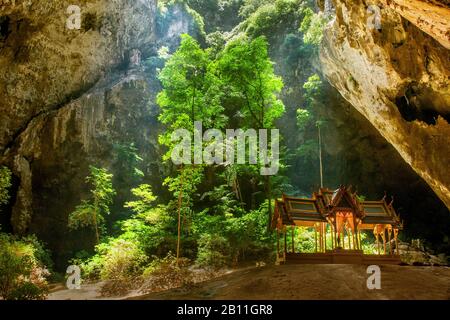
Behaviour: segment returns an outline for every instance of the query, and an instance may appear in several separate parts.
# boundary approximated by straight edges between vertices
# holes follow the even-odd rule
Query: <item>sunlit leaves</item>
[[[318,46],[322,42],[323,34],[325,27],[328,22],[328,18],[321,12],[316,14],[309,8],[305,8],[302,12],[304,15],[304,17],[300,27],[300,31],[304,33],[304,43],[313,45],[314,46]]]
[[[97,229],[103,225],[104,221],[104,215],[111,213],[109,206],[113,203],[113,199],[116,193],[112,184],[112,179],[113,175],[109,173],[106,169],[90,166],[90,175],[86,178],[86,182],[92,186],[90,200],[83,200],[81,204],[69,215],[69,220],[68,227],[74,230],[87,227],[92,227]]]
[[[12,175],[10,170],[6,167],[0,167],[0,205],[4,204],[8,204],[7,203],[9,199],[9,190],[11,186],[11,181]]]
[[[301,108],[297,110],[297,126],[301,129],[303,130],[307,125],[310,120],[311,116],[309,111],[304,109],[301,109]]]
[[[268,56],[267,42],[265,38],[261,37],[251,40],[241,37],[230,42],[220,56],[217,62],[217,68],[229,98],[232,98],[239,107],[244,119],[243,125],[248,128],[270,128],[274,126],[274,121],[280,117],[284,112],[284,104],[276,97],[283,87],[283,83],[282,79],[274,74],[274,67]]]

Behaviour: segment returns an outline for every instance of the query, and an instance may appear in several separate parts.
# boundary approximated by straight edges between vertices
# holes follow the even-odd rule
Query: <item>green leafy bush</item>
[[[101,244],[98,249],[100,255],[104,256],[101,273],[100,274],[102,279],[118,279],[136,276],[141,274],[142,268],[147,260],[147,257],[139,247],[139,245],[134,242],[121,239],[116,239],[106,244]]]
[[[229,243],[227,239],[219,235],[213,234],[203,234],[198,242],[198,253],[196,262],[198,266],[207,267],[220,268],[225,266],[228,264],[230,255],[230,247]]]
[[[73,263],[80,265],[83,273],[83,278],[91,279],[114,280],[120,280],[132,278],[140,275],[147,261],[147,257],[143,251],[139,248],[139,244],[133,241],[127,240],[120,238],[111,238],[108,242],[102,243],[96,246],[96,254],[87,260],[73,260]]]
[[[26,238],[19,240],[11,236],[4,234],[0,234],[0,297],[6,300],[41,300],[46,298],[48,290],[47,283],[47,278],[50,274],[47,268],[43,262],[49,259],[48,254],[40,243],[33,237]]]
[[[248,16],[242,26],[244,30],[249,36],[254,37],[266,34],[272,34],[277,27],[289,20],[294,20],[299,18],[301,10],[300,9],[305,1],[303,0],[277,0],[273,1],[265,1],[258,3],[255,1],[248,1],[241,9],[241,16]]]
[[[303,42],[315,46],[319,46],[322,40],[325,27],[329,20],[327,16],[322,13],[315,13],[309,8],[305,8],[302,12],[304,16],[300,27],[300,31],[304,34]]]

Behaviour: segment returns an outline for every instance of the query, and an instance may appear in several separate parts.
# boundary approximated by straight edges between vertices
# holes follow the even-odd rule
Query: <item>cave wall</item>
[[[450,175],[448,175],[448,161],[450,157],[450,72],[450,52],[435,39],[404,18],[395,9],[376,1],[352,0],[334,0],[336,15],[324,32],[324,41],[321,51],[321,68],[331,84],[339,91],[341,95],[355,107],[397,151],[408,165],[425,180],[444,203],[450,208]],[[368,14],[367,9],[370,4],[378,4],[381,8],[381,29],[371,28],[367,25]],[[440,6],[438,10],[446,10],[447,24],[450,20],[450,10]]]
[[[65,25],[70,16],[66,11],[72,1],[22,1],[0,0],[1,37],[0,44],[0,98],[0,152],[7,148],[35,116],[57,108],[75,98],[91,87],[106,73],[121,64],[133,49],[139,49],[143,51],[155,41],[155,26],[156,0],[124,1],[114,1],[100,0],[79,2],[81,13],[81,29],[69,30]]]

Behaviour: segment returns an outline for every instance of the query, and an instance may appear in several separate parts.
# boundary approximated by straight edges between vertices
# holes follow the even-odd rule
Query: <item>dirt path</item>
[[[450,299],[450,268],[446,267],[381,266],[381,290],[368,290],[366,285],[367,277],[365,266],[355,265],[285,265],[283,266],[272,266],[236,272],[214,280],[197,285],[192,288],[177,289],[133,298],[141,300],[148,299],[161,299],[165,300],[176,299],[237,299],[259,300],[264,299],[308,300],[315,299],[338,300],[369,299],[400,299],[404,300],[419,299],[427,299],[446,300]]]
[[[450,300],[450,268],[444,267],[381,266],[381,290],[368,290],[366,285],[367,277],[365,266],[357,265],[286,265],[282,266],[270,266],[240,270],[210,281],[205,282],[189,287],[171,290],[163,292],[139,296],[139,292],[132,292],[125,296],[113,299],[157,300],[175,300],[180,299],[195,300],[212,299],[237,300],[241,299],[256,300],[270,300],[275,299],[300,300],[323,299],[327,300],[380,299],[399,299],[403,300],[422,299]],[[108,299],[100,296],[100,290],[102,283],[83,285],[82,290],[57,290],[49,295],[49,300],[81,300]]]

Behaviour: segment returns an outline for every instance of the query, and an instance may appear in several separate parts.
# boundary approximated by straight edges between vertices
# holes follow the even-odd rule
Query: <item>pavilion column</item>
[[[332,249],[333,251],[336,247],[335,240],[334,234],[335,236],[334,227],[331,223],[330,225],[330,229],[331,233],[330,233],[332,245]]]
[[[359,246],[360,250],[363,250],[362,243],[361,235],[361,231],[359,229],[358,232],[358,238]]]
[[[337,229],[338,228],[334,227],[333,238],[334,236],[335,249],[338,248],[339,244],[337,240]]]
[[[314,226],[314,230],[315,244],[315,252],[319,251],[318,250],[318,246],[317,235],[317,230],[316,226]]]
[[[322,252],[323,248],[322,232],[322,226],[320,222],[318,226],[319,232],[319,240],[318,238],[319,246],[319,252]]]
[[[292,239],[292,253],[295,253],[295,245],[294,240],[295,242],[294,238],[295,230],[295,226],[292,226],[292,233],[291,231]]]
[[[284,234],[284,252],[286,255],[287,251],[287,230],[285,227]]]
[[[355,234],[356,242],[356,246],[357,250],[361,250],[360,246],[359,237],[359,232],[358,228],[355,228]]]
[[[388,236],[389,248],[389,252],[392,256],[393,253],[392,250],[391,235],[391,230],[388,229]]]
[[[399,255],[399,251],[398,238],[398,230],[394,229],[394,236],[395,240],[396,248],[397,255]]]

